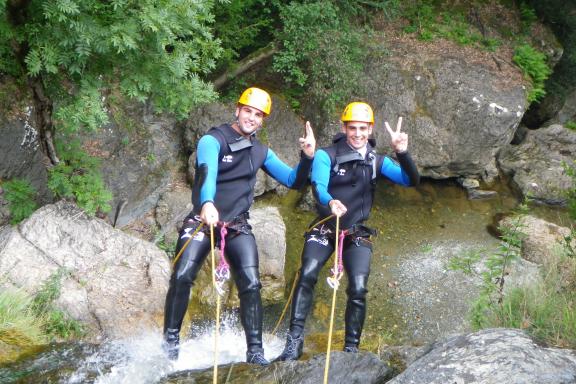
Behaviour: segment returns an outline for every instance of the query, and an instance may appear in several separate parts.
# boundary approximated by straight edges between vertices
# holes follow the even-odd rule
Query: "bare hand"
[[[206,224],[210,226],[211,225],[215,225],[218,223],[219,219],[219,214],[216,208],[212,202],[206,202],[202,207],[202,209],[200,215],[201,220]]]
[[[395,152],[403,152],[407,150],[408,144],[408,135],[402,131],[401,133],[402,118],[403,117],[399,117],[397,124],[396,131],[393,131],[390,127],[389,123],[386,120],[385,126],[391,138],[391,145]]]
[[[332,214],[333,214],[338,217],[342,216],[347,212],[347,208],[345,206],[341,201],[333,199],[329,203],[329,205],[331,209]]]
[[[305,125],[306,134],[304,138],[299,138],[299,141],[301,149],[309,158],[314,157],[316,142],[312,128],[308,120]]]

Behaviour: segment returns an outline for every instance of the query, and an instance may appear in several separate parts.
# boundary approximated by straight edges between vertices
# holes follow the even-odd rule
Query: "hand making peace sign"
[[[385,122],[385,126],[391,138],[391,145],[395,152],[403,152],[407,150],[408,144],[408,135],[402,131],[401,133],[402,118],[403,117],[399,117],[397,124],[396,131],[392,130],[388,122]]]
[[[316,142],[314,133],[308,120],[305,125],[305,129],[306,133],[305,137],[299,139],[301,149],[309,158],[314,157]]]

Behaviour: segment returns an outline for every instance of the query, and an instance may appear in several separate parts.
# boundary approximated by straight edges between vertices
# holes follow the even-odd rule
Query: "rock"
[[[468,197],[469,200],[479,200],[490,199],[496,197],[498,193],[495,191],[488,190],[474,189],[467,189]]]
[[[458,182],[463,188],[468,189],[476,189],[480,187],[480,184],[478,180],[474,178],[467,178],[461,177],[463,178],[458,178]]]
[[[41,150],[35,117],[35,113],[31,99],[15,100],[11,98],[9,106],[3,106],[3,100],[0,100],[0,139],[0,179],[8,180],[15,178],[25,179],[33,186],[38,193],[38,203],[43,204],[52,201],[53,196],[47,185],[48,174],[45,165],[46,160]],[[0,87],[17,99],[15,95],[21,93],[14,84],[2,79],[0,83]]]
[[[109,215],[109,222],[112,222],[122,201],[126,201],[117,219],[116,227],[123,227],[147,215],[153,210],[162,194],[169,190],[174,174],[181,165],[179,157],[182,147],[181,133],[174,117],[166,114],[154,114],[149,105],[128,103],[117,100],[110,114],[110,123],[95,132],[83,132],[81,136],[83,147],[89,154],[102,160],[101,165],[102,176],[107,187],[113,194],[113,199],[110,203],[112,209]]]
[[[304,361],[281,362],[265,367],[261,367],[245,364],[239,364],[229,368],[225,366],[219,372],[218,382],[226,382],[231,384],[250,383],[259,384],[272,383],[295,384],[315,384],[323,382],[325,361],[325,353]],[[330,367],[328,377],[329,383],[337,383],[356,384],[383,383],[392,376],[392,369],[375,355],[371,353],[361,352],[357,354],[346,353],[338,351],[330,354]],[[173,374],[167,379],[166,383],[208,383],[212,378],[212,369],[211,370],[180,372]],[[233,369],[232,375],[228,376],[229,369]]]
[[[169,245],[176,244],[178,236],[179,229],[182,225],[182,221],[192,209],[191,196],[191,191],[189,187],[185,185],[179,185],[178,187],[161,195],[155,210],[155,214],[156,222],[160,228],[157,237],[164,237],[164,244]]]
[[[433,344],[430,351],[407,367],[406,371],[391,380],[387,384],[408,384],[425,383],[429,384],[468,383],[551,384],[567,384],[576,382],[576,355],[575,351],[552,348],[547,348],[536,342],[520,330],[510,329],[487,329],[478,332],[450,337]]]
[[[76,205],[63,201],[44,206],[17,227],[4,227],[0,233],[0,274],[4,277],[1,283],[3,288],[18,287],[31,294],[37,292],[45,281],[56,273],[64,272],[61,279],[62,290],[55,304],[88,327],[88,339],[96,341],[106,337],[117,338],[136,334],[142,328],[157,327],[162,318],[169,271],[169,265],[166,254],[148,242],[137,239],[111,227],[100,219],[87,217]]]
[[[390,153],[390,140],[383,124],[387,120],[394,127],[399,116],[403,116],[402,130],[408,133],[410,142],[409,149],[422,176],[441,179],[461,176],[479,178],[489,182],[497,178],[496,156],[499,150],[510,142],[526,108],[525,84],[519,69],[506,66],[505,70],[498,68],[491,54],[444,41],[437,44],[429,44],[404,36],[386,35],[386,43],[391,55],[374,56],[365,63],[364,78],[358,89],[365,89],[365,100],[373,107],[375,114],[374,134],[379,152]],[[327,145],[331,136],[341,128],[334,120],[322,124],[319,137],[323,145]]]
[[[523,195],[545,204],[556,205],[565,205],[567,200],[565,193],[572,185],[572,179],[564,172],[563,162],[570,164],[576,157],[576,132],[559,125],[552,125],[547,127],[529,131],[522,143],[516,146],[510,145],[503,148],[498,157],[498,163],[503,172],[512,177],[512,182]]]
[[[558,269],[560,276],[560,284],[564,287],[576,286],[576,271],[572,270],[569,260],[563,260],[562,256],[562,245],[566,238],[570,236],[571,232],[569,228],[560,226],[532,216],[528,215],[523,217],[520,222],[522,226],[520,230],[526,235],[522,241],[521,253],[523,258],[531,262],[539,265],[543,265]],[[511,226],[513,218],[507,217],[500,223],[505,226]],[[572,239],[572,247],[576,249],[576,239]]]

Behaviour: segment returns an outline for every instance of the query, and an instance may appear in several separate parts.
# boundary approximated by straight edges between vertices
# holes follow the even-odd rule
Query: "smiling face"
[[[344,122],[343,131],[346,135],[347,142],[350,146],[356,150],[361,149],[367,145],[368,139],[372,132],[372,124],[366,122],[350,121],[345,123]]]
[[[264,117],[264,113],[258,109],[245,105],[239,104],[236,110],[235,115],[237,119],[236,124],[233,124],[233,128],[239,133],[243,135],[249,135],[253,133],[261,127]]]

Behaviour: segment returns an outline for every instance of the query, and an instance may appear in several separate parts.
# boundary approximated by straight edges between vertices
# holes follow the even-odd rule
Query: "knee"
[[[300,275],[299,284],[307,288],[313,288],[317,281],[320,270],[322,266],[315,260],[313,260],[303,264]]]
[[[170,286],[190,286],[193,284],[196,277],[196,263],[190,262],[178,264],[176,268],[173,272],[170,279]]]
[[[350,279],[347,291],[348,297],[353,300],[364,300],[368,291],[366,285],[367,287],[367,276],[354,276],[350,278]]]
[[[237,288],[238,286],[238,291],[239,295],[241,295],[252,292],[259,292],[262,286],[259,277],[257,269],[253,268],[249,268],[242,271],[238,277]]]

